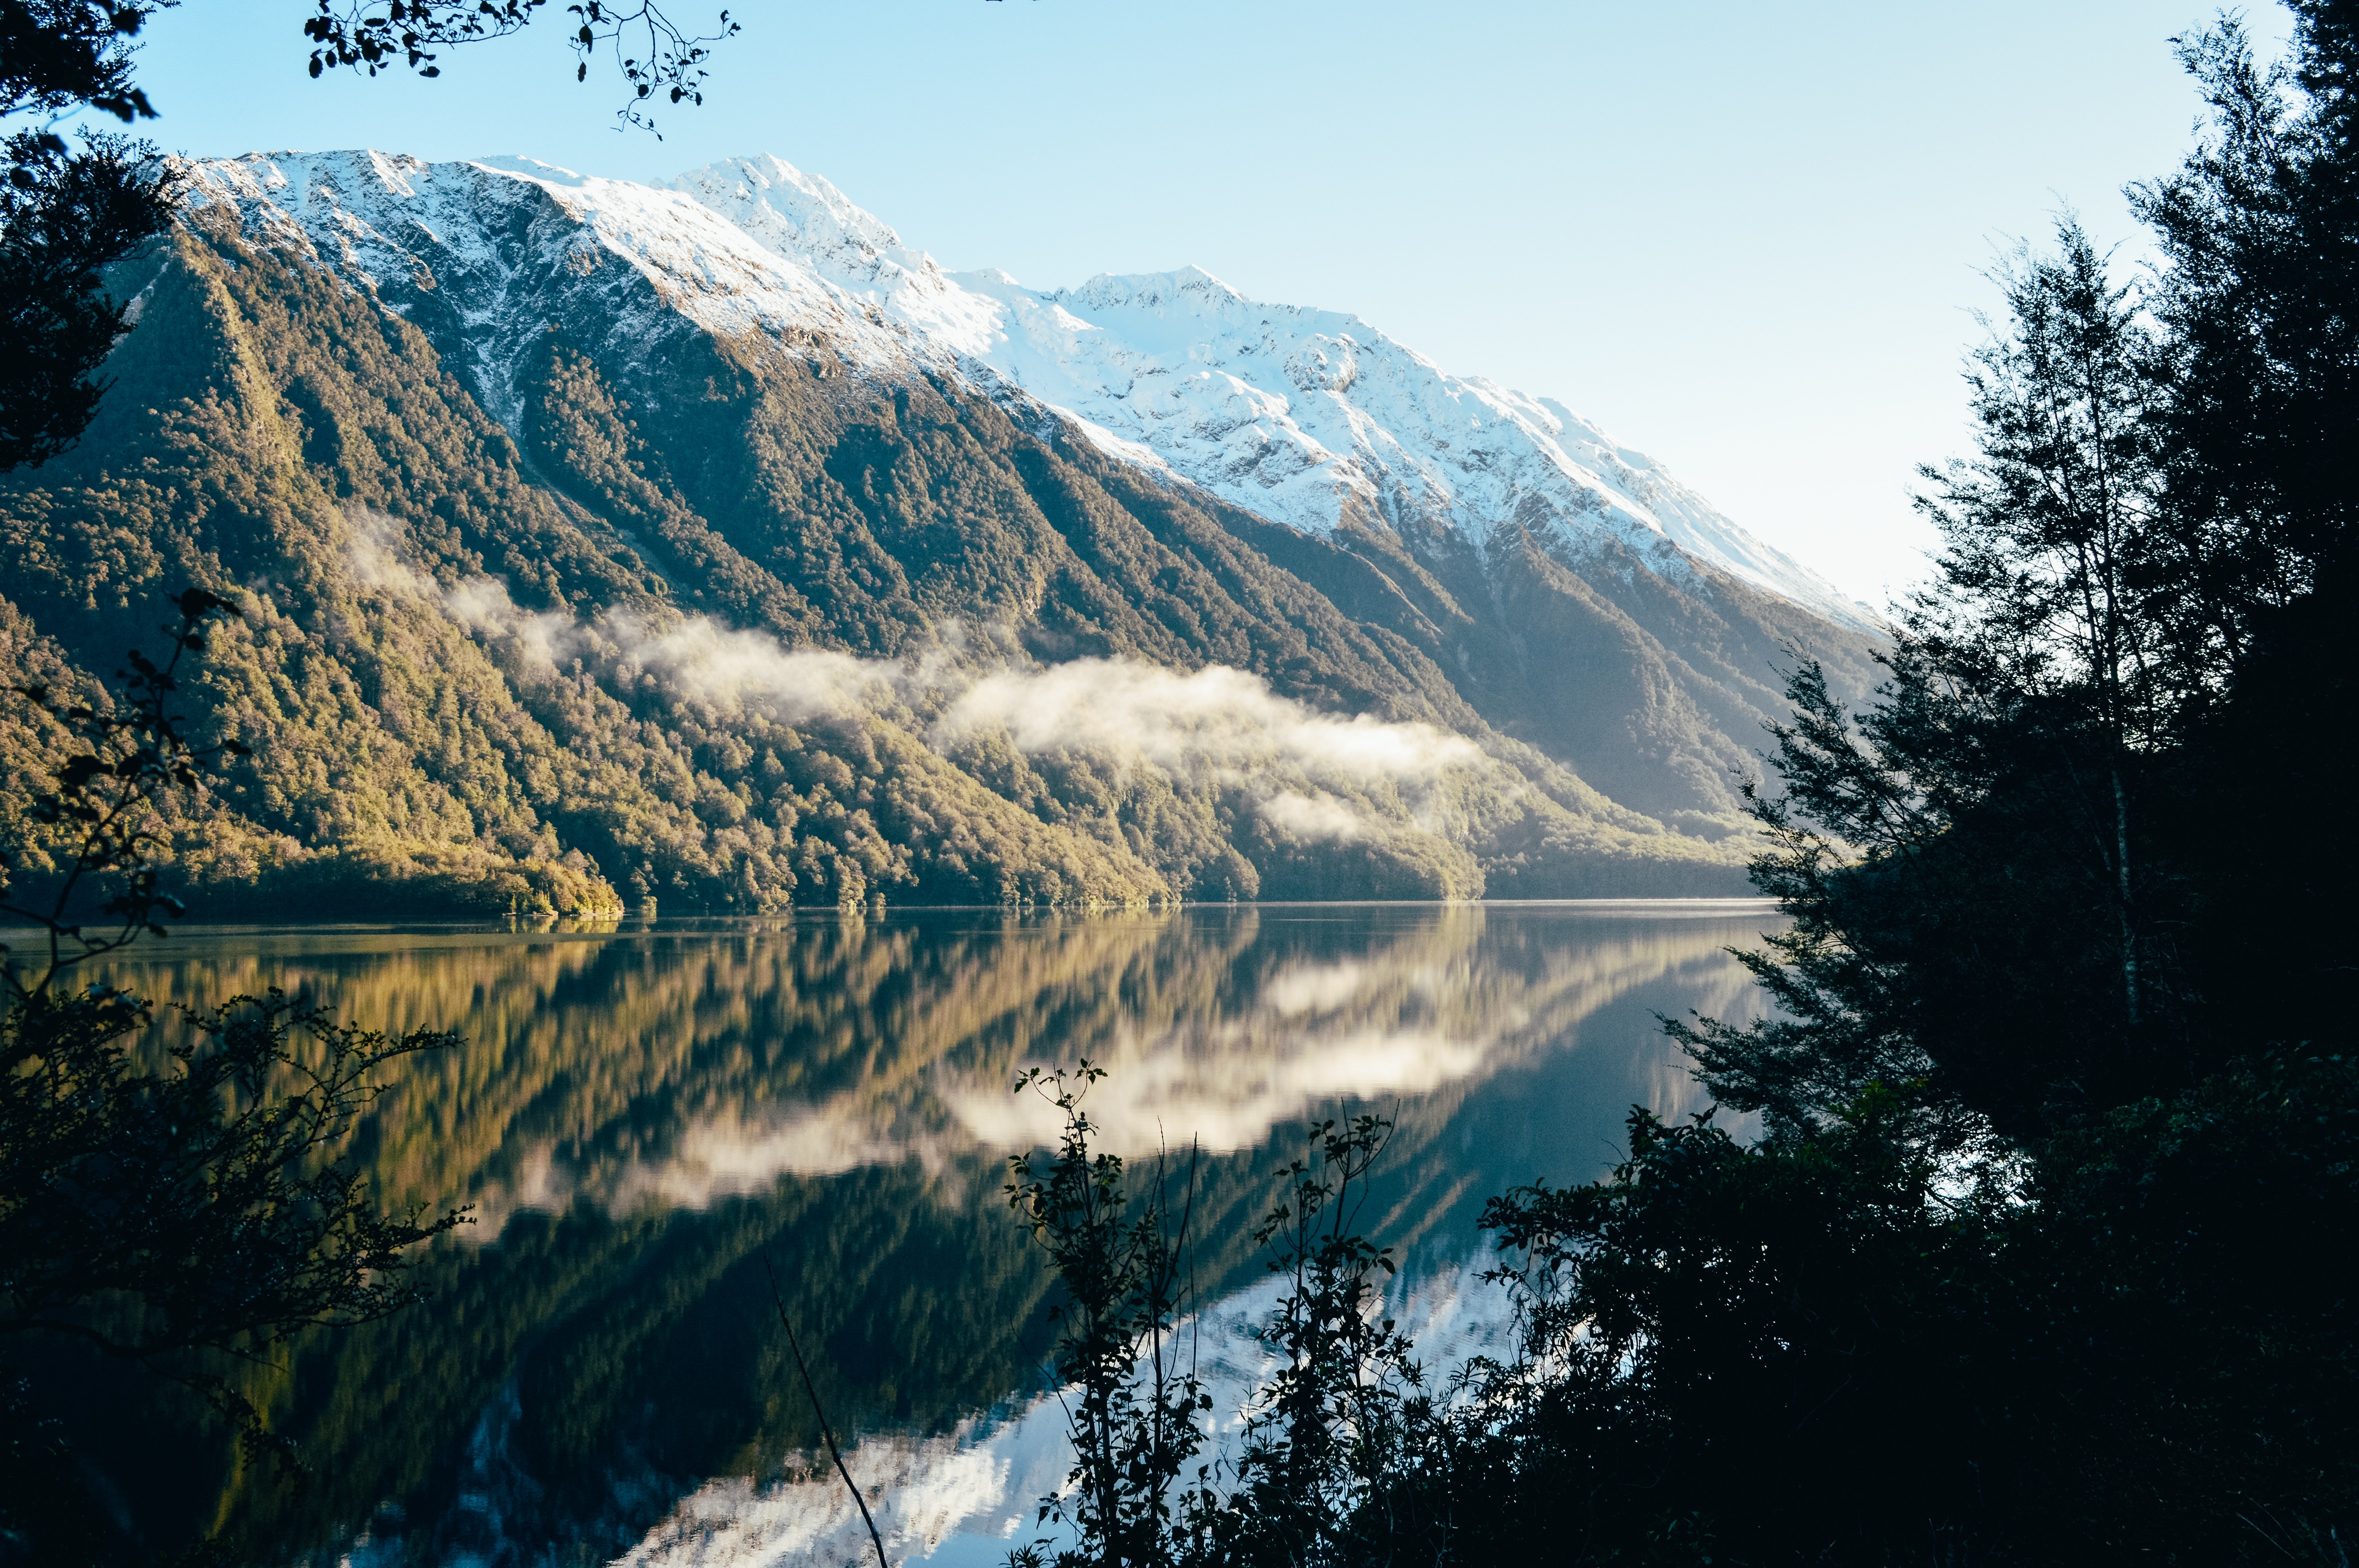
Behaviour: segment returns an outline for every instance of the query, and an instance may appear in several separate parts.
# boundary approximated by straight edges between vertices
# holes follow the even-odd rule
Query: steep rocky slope
[[[823,184],[775,164],[703,172],[667,192],[527,166],[446,165],[352,153],[201,165],[180,232],[124,280],[138,299],[101,419],[76,452],[0,489],[0,655],[61,678],[110,667],[188,580],[243,588],[252,613],[222,642],[197,697],[256,752],[222,795],[187,806],[183,868],[223,908],[333,905],[363,890],[381,911],[509,904],[594,910],[630,894],[739,908],[893,898],[1092,903],[1179,897],[1500,896],[1735,890],[1728,770],[1748,755],[1782,641],[1813,649],[1856,681],[1870,639],[1806,579],[1590,432],[1534,444],[1542,406],[1448,379],[1373,332],[1346,350],[1431,404],[1511,408],[1486,457],[1430,461],[1419,428],[1322,459],[1337,504],[1321,514],[1306,484],[1237,469],[1240,424],[1209,446],[1200,409],[1115,431],[1107,373],[1029,392],[1011,322],[1037,343],[1066,302],[950,278]],[[56,738],[9,715],[10,816],[57,758]],[[1205,284],[1161,322],[1180,363],[1203,323],[1262,310]],[[1369,426],[1349,403],[1273,411],[1244,403],[1270,429]],[[1309,363],[1272,329],[1254,367]],[[1064,360],[1147,374],[1134,348]],[[1287,332],[1337,324],[1297,311]]]

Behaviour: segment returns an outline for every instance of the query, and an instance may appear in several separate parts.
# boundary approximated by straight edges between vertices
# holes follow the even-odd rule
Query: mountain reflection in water
[[[300,1492],[239,1465],[217,1422],[150,1385],[63,1357],[39,1380],[77,1386],[81,1441],[154,1542],[228,1522],[271,1555],[411,1562],[802,1561],[848,1541],[834,1493],[809,1476],[818,1434],[778,1333],[760,1260],[775,1260],[832,1417],[882,1493],[897,1560],[996,1560],[999,1535],[1063,1469],[1041,1381],[1049,1284],[1000,1193],[1006,1153],[1051,1141],[1054,1113],[1008,1087],[1021,1066],[1092,1060],[1110,1072],[1088,1102],[1108,1146],[1138,1159],[1198,1144],[1203,1292],[1236,1359],[1257,1272],[1246,1242],[1305,1120],[1369,1108],[1397,1116],[1368,1227],[1403,1255],[1402,1307],[1438,1341],[1483,1332],[1474,1217],[1486,1196],[1529,1179],[1587,1180],[1614,1162],[1632,1102],[1679,1114],[1702,1103],[1655,1014],[1750,1015],[1756,993],[1725,946],[1749,945],[1776,917],[1757,903],[1207,907],[1091,918],[941,910],[549,931],[182,931],[108,973],[159,1000],[203,1001],[277,985],[375,1028],[458,1027],[465,1049],[413,1062],[373,1111],[359,1154],[389,1202],[473,1203],[478,1219],[416,1271],[436,1299],[383,1324],[305,1342],[243,1383],[301,1449],[314,1477]]]

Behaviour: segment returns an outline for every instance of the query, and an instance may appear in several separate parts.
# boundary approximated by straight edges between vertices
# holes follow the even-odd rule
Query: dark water
[[[853,1555],[849,1509],[810,1469],[818,1431],[787,1357],[762,1260],[772,1260],[835,1425],[855,1435],[854,1468],[882,1498],[895,1561],[995,1562],[1010,1524],[1061,1471],[1053,1403],[1040,1407],[1049,1282],[1000,1195],[1007,1152],[1048,1141],[1052,1114],[1008,1090],[1021,1066],[1088,1059],[1110,1069],[1090,1108],[1122,1152],[1201,1144],[1200,1280],[1226,1375],[1244,1387],[1257,1273],[1247,1238],[1308,1119],[1373,1107],[1398,1120],[1367,1223],[1405,1258],[1401,1307],[1436,1356],[1485,1341],[1498,1306],[1470,1277],[1483,1199],[1521,1181],[1589,1179],[1614,1162],[1632,1102],[1678,1113],[1701,1104],[1655,1014],[1751,1015],[1756,997],[1724,946],[1749,945],[1775,918],[1765,905],[1657,904],[1263,906],[1072,919],[962,910],[577,930],[182,931],[114,973],[160,1000],[202,1001],[278,985],[374,1027],[458,1027],[466,1049],[414,1062],[372,1116],[359,1157],[390,1202],[472,1203],[478,1222],[419,1266],[435,1300],[386,1323],[305,1342],[240,1377],[312,1467],[301,1488],[240,1465],[215,1421],[146,1380],[59,1356],[38,1369],[130,1522],[158,1545],[224,1525],[276,1557],[388,1563],[832,1562]]]

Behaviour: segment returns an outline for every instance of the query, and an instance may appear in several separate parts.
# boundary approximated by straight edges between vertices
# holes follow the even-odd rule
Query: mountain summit
[[[1530,529],[1567,561],[1595,559],[1600,534],[1639,554],[1653,569],[1691,582],[1696,561],[1859,630],[1875,620],[1818,575],[1743,531],[1695,492],[1559,402],[1451,375],[1352,314],[1253,301],[1203,270],[1093,278],[1074,288],[1031,291],[999,271],[947,274],[826,182],[768,156],[707,166],[668,185],[723,216],[786,263],[816,276],[910,330],[913,351],[953,364],[981,387],[1033,397],[1125,460],[1159,464],[1259,515],[1320,533],[1350,519],[1426,532],[1454,531],[1482,548],[1502,529]]]
[[[1352,315],[1254,302],[1196,268],[1037,292],[996,273],[949,274],[828,183],[772,157],[729,161],[651,188],[509,157],[444,165],[364,152],[260,155],[194,164],[179,230],[121,281],[138,299],[103,415],[78,452],[0,490],[11,562],[0,637],[21,660],[61,673],[105,666],[182,579],[245,586],[255,613],[223,643],[207,697],[255,760],[187,824],[187,873],[229,900],[274,889],[391,888],[413,903],[600,908],[625,890],[734,909],[896,896],[1025,903],[1255,896],[1446,896],[1736,890],[1745,838],[1734,793],[1792,648],[1821,657],[1840,686],[1864,682],[1875,630],[1860,608],[1560,404],[1451,376]]]

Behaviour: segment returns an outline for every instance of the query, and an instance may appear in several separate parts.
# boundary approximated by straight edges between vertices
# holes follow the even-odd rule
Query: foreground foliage
[[[1240,1411],[1219,1410],[1198,1363],[1202,1324],[1194,1320],[1196,1153],[1180,1168],[1159,1157],[1142,1179],[1121,1157],[1096,1148],[1084,1098],[1105,1072],[1083,1060],[1073,1072],[1027,1070],[1015,1091],[1040,1093],[1062,1117],[1057,1152],[1011,1158],[1006,1196],[1053,1266],[1064,1298],[1050,1312],[1059,1332],[1051,1365],[1062,1385],[1075,1458],[1064,1491],[1041,1499],[1038,1521],[1066,1527],[1069,1541],[1037,1540],[1010,1554],[1015,1568],[1086,1568],[1089,1563],[1190,1564],[1350,1561],[1357,1520],[1411,1459],[1402,1441],[1432,1425],[1433,1409],[1408,1339],[1384,1314],[1384,1281],[1396,1271],[1389,1249],[1374,1247],[1357,1228],[1369,1176],[1394,1128],[1374,1114],[1310,1126],[1304,1153],[1280,1172],[1281,1192],[1251,1237],[1280,1293],[1256,1331],[1270,1367]],[[1215,1433],[1230,1422],[1234,1441],[1216,1446]]]
[[[2336,1251],[2359,1207],[2359,1059],[2347,1013],[2354,849],[2341,741],[2354,728],[2350,469],[2359,142],[2350,135],[2359,33],[2343,5],[2304,0],[2289,67],[2261,70],[2234,22],[2184,46],[2215,111],[2212,142],[2139,199],[2175,266],[2151,291],[2118,285],[2075,223],[2005,276],[2011,317],[1971,370],[1980,454],[1928,477],[1924,505],[1947,542],[1930,586],[1905,609],[1877,700],[1853,712],[1805,661],[1756,812],[1770,839],[1753,873],[1793,920],[1747,961],[1778,1009],[1755,1026],[1673,1022],[1722,1104],[1762,1115],[1767,1135],[1748,1148],[1703,1116],[1676,1127],[1634,1113],[1627,1160],[1602,1184],[1505,1193],[1486,1211],[1520,1314],[1511,1353],[1469,1365],[1437,1395],[1372,1405],[1381,1433],[1349,1488],[1294,1476],[1274,1506],[1317,1519],[1276,1552],[1173,1531],[1144,1553],[1085,1534],[1074,1562],[2347,1564],[2359,1536],[2359,1285]],[[1240,1480],[1218,1487],[1220,1506],[1266,1513],[1274,1505]]]
[[[29,829],[62,872],[47,903],[0,903],[0,913],[36,923],[47,950],[27,962],[0,946],[7,993],[0,1010],[0,1344],[32,1355],[66,1338],[187,1386],[238,1427],[247,1454],[292,1465],[296,1454],[223,1369],[223,1357],[253,1361],[307,1329],[373,1322],[420,1298],[400,1277],[407,1250],[463,1222],[463,1215],[385,1214],[361,1174],[338,1160],[395,1060],[457,1043],[448,1033],[422,1030],[395,1036],[346,1024],[276,991],[184,1011],[188,1032],[157,1064],[142,1054],[157,1018],[151,1002],[97,979],[68,983],[181,911],[159,885],[164,801],[197,788],[234,745],[197,745],[173,703],[184,657],[206,652],[208,623],[232,608],[213,594],[185,592],[172,656],[160,666],[135,652],[118,689],[87,705],[33,687],[16,692],[68,738],[56,791],[35,798]],[[39,1562],[112,1555],[66,1453],[18,1386],[5,1403],[12,1462],[0,1487],[0,1530]]]
[[[1300,1280],[1260,1329],[1275,1360],[1226,1454],[1183,1473],[1220,1421],[1189,1362],[1173,1370],[1093,1319],[1069,1316],[1058,1369],[1082,1389],[1071,1406],[1077,1455],[1070,1491],[1041,1505],[1073,1540],[1019,1550],[1016,1563],[1180,1564],[1424,1563],[2343,1563],[2359,1498],[2359,1355],[2349,1341],[2349,1272],[2318,1255],[2359,1200],[2359,1061],[2290,1054],[2216,1075],[2188,1096],[2122,1106],[2015,1166],[1962,1173],[1917,1137],[1926,1089],[1875,1089],[1807,1135],[1742,1145],[1703,1115],[1676,1127],[1634,1112],[1628,1159],[1601,1184],[1568,1189],[1538,1184],[1502,1195],[1484,1213],[1504,1254],[1491,1279],[1518,1303],[1514,1344],[1432,1386],[1384,1308],[1372,1246],[1340,1226],[1277,1260]],[[1121,1207],[1120,1162],[1088,1151],[1084,1128],[1068,1137],[1059,1171],[1093,1173],[1101,1207],[1050,1229],[1061,1281],[1078,1292],[1110,1244],[1152,1232],[1154,1206]],[[1331,1201],[1343,1191],[1341,1162],[1307,1184]],[[1187,1343],[1176,1314],[1160,1325],[1168,1344]]]

